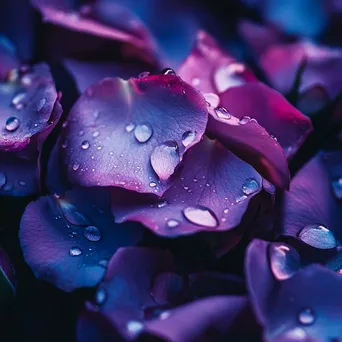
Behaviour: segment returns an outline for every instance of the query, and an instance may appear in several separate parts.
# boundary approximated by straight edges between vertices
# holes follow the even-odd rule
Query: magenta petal
[[[204,137],[201,142],[194,146],[185,156],[179,171],[170,188],[163,196],[159,202],[152,205],[143,198],[141,202],[137,202],[138,198],[135,193],[126,192],[122,193],[117,189],[113,188],[112,199],[112,209],[118,223],[131,220],[141,222],[158,234],[168,236],[186,235],[202,231],[222,231],[229,230],[239,225],[248,207],[250,200],[261,191],[261,177],[252,167],[238,158],[219,143]]]
[[[195,87],[203,93],[219,93],[223,92],[229,88],[237,86],[248,82],[252,82],[256,81],[256,78],[251,71],[246,68],[246,66],[238,62],[230,55],[225,51],[220,48],[216,42],[210,35],[201,30],[198,34],[195,46],[191,53],[183,63],[177,73],[187,82]]]
[[[281,94],[261,83],[250,83],[242,86],[230,89],[220,96],[220,105],[224,106],[232,115],[240,119],[246,116],[256,119],[261,126],[265,128],[268,133],[275,137],[284,150],[287,157],[289,158],[295,154],[312,129],[311,120],[305,116],[292,106]]]
[[[68,164],[68,176],[70,181],[85,186],[117,186],[132,190],[160,195],[169,187],[167,179],[181,159],[185,151],[200,140],[205,130],[207,119],[207,109],[204,98],[194,89],[185,83],[178,76],[164,75],[158,75],[125,81],[121,79],[106,79],[90,87],[78,100],[69,114],[67,126],[64,130],[62,136],[62,151],[65,163]],[[174,149],[164,148],[163,164],[155,164],[150,161],[155,151],[171,142]]]
[[[146,333],[163,338],[169,342],[222,341],[228,341],[257,340],[259,333],[258,327],[255,323],[251,314],[247,298],[234,296],[218,296],[202,299],[194,302],[165,312],[161,314],[160,319],[153,320],[147,323],[145,327]]]
[[[0,35],[0,80],[4,80],[9,71],[19,66],[19,63],[14,46],[12,46],[12,43],[4,36]]]
[[[94,286],[99,282],[104,275],[108,261],[116,250],[120,247],[134,244],[139,241],[141,234],[140,228],[135,225],[116,225],[110,211],[108,213],[108,192],[104,189],[76,189],[67,192],[65,198],[42,197],[28,205],[22,217],[19,236],[25,260],[38,278],[51,282],[58,287],[66,291],[71,291],[79,287]]]
[[[342,90],[342,81],[336,75],[342,73],[342,52],[341,50],[318,46],[305,42],[301,42],[290,44],[281,44],[272,46],[260,57],[260,63],[269,81],[275,88],[283,93],[288,93],[292,88],[300,65],[303,61],[307,61],[300,81],[299,90],[302,92],[318,84],[323,85],[327,90],[330,97],[333,98]]]
[[[270,251],[275,245],[259,240],[254,240],[247,249],[246,267],[247,284],[253,308],[264,329],[265,340],[270,341],[276,340],[281,341],[280,336],[289,338],[296,333],[309,338],[317,338],[318,341],[337,340],[342,337],[342,328],[340,322],[342,303],[342,298],[340,289],[342,285],[342,277],[335,273],[319,265],[311,265],[291,273],[287,273],[288,277],[278,280],[272,268],[279,271],[283,266],[282,257],[291,250],[285,245],[272,257]],[[287,271],[292,270],[287,267]]]
[[[158,304],[151,294],[154,277],[161,273],[171,271],[174,267],[172,254],[166,251],[143,248],[132,248],[122,248],[117,251],[112,258],[108,266],[108,270],[104,279],[100,285],[96,295],[96,303],[99,307],[98,308],[112,323],[118,327],[122,335],[128,337],[133,337],[128,322],[142,322],[144,319],[144,308],[153,307]],[[93,304],[88,303],[88,309],[96,309]]]
[[[325,156],[319,155],[310,161],[296,174],[291,183],[289,192],[285,194],[284,200],[283,217],[283,234],[299,238],[313,247],[319,248],[334,247],[334,238],[332,234],[335,234],[336,239],[341,239],[342,237],[340,226],[342,219],[342,206],[338,191],[342,186],[339,182],[342,171],[342,154],[341,152]],[[321,237],[315,242],[317,234]]]
[[[217,108],[214,110],[210,110],[207,131],[223,144],[227,148],[239,157],[251,165],[265,178],[279,188],[289,188],[290,176],[287,161],[283,149],[256,120],[249,117],[244,117],[240,120],[232,115],[223,108]]]

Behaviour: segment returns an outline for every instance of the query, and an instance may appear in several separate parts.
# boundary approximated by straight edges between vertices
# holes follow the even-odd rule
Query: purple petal
[[[174,269],[172,254],[166,251],[156,250],[144,248],[132,248],[120,248],[114,255],[109,263],[107,273],[96,294],[96,303],[99,307],[98,308],[110,321],[118,327],[122,335],[130,338],[134,332],[132,327],[130,327],[130,322],[136,322],[136,326],[144,320],[144,308],[153,307],[158,304],[150,293],[152,289],[154,277],[163,272],[167,272]],[[97,308],[92,304],[88,303],[88,308],[93,310]]]
[[[106,189],[93,189],[88,190],[82,189],[75,189],[66,193],[65,198],[47,197],[42,197],[35,202],[31,202],[26,208],[21,221],[20,240],[25,260],[38,278],[51,282],[58,287],[66,291],[71,291],[80,287],[96,285],[104,275],[108,261],[112,255],[119,247],[134,244],[139,241],[141,234],[140,228],[134,225],[116,225],[108,208],[108,193]]]
[[[317,112],[322,109],[328,105],[330,101],[330,97],[327,91],[324,87],[319,85],[315,85],[302,93],[299,98],[296,107],[302,112],[309,116]]]
[[[210,35],[201,30],[198,34],[196,43],[191,53],[183,63],[177,73],[187,82],[195,87],[203,93],[221,93],[228,89],[248,82],[252,82],[256,81],[256,78],[250,70],[248,70],[244,64],[238,62],[225,51],[220,48],[216,42]]]
[[[246,116],[239,119],[233,116],[222,106],[210,111],[207,129],[210,134],[220,141],[223,145],[242,159],[251,165],[264,177],[279,188],[289,188],[290,177],[287,160],[281,146],[267,132],[256,120]]]
[[[204,98],[194,89],[185,83],[178,76],[164,75],[156,75],[126,81],[119,79],[106,79],[90,87],[80,98],[76,103],[70,113],[67,126],[62,135],[62,147],[63,158],[68,167],[68,176],[70,181],[85,186],[117,186],[132,190],[160,195],[169,187],[167,179],[181,159],[185,151],[200,140],[204,132],[207,121],[207,109]],[[157,149],[162,148],[171,143],[175,149],[164,148],[163,165],[154,162],[153,156]]]
[[[290,236],[296,237],[313,247],[321,249],[328,249],[336,247],[336,239],[342,238],[340,224],[342,217],[342,205],[340,201],[339,193],[338,189],[340,188],[339,180],[342,173],[342,156],[340,152],[326,156],[319,155],[310,161],[296,174],[291,183],[289,192],[284,195],[283,220],[283,234]],[[329,162],[329,158],[331,159],[327,169],[325,164]]]
[[[242,86],[230,89],[220,96],[220,105],[224,107],[234,116],[240,119],[246,116],[256,119],[261,126],[265,128],[268,133],[275,137],[285,151],[285,155],[289,158],[294,155],[312,129],[311,120],[305,116],[292,106],[281,94],[261,83],[249,83]]]
[[[248,300],[244,297],[224,296],[217,296],[199,300],[194,302],[166,312],[162,313],[159,319],[148,322],[145,327],[145,331],[150,335],[158,336],[170,342],[176,342],[180,341],[187,342],[202,341],[245,340],[256,339],[259,334],[259,328],[255,323],[250,311]]]
[[[296,332],[304,337],[314,337],[321,341],[342,338],[342,329],[340,321],[342,298],[340,289],[342,284],[341,276],[319,265],[311,265],[301,269],[284,279],[279,279],[271,270],[272,265],[277,269],[284,266],[283,262],[287,262],[286,255],[291,250],[283,244],[282,254],[276,254],[275,260],[269,252],[275,246],[260,240],[255,240],[248,246],[246,261],[246,271],[247,283],[253,307],[259,320],[264,327],[266,340],[271,341],[282,336],[289,337]],[[284,255],[283,261],[279,260],[279,256]]]
[[[19,62],[17,58],[15,49],[11,42],[4,36],[0,35],[0,80],[4,80],[9,71],[19,66]]]
[[[185,156],[178,175],[174,180],[171,187],[158,202],[148,202],[145,197],[140,198],[136,194],[118,189],[113,189],[112,204],[112,209],[118,222],[123,222],[128,220],[139,221],[159,235],[172,236],[192,234],[201,231],[209,231],[214,232],[229,230],[239,225],[251,199],[261,191],[261,177],[251,166],[242,161],[216,141],[203,138],[201,142],[194,146]]]
[[[324,86],[328,92],[329,96],[333,99],[342,89],[342,82],[336,75],[342,73],[342,54],[341,50],[318,46],[305,42],[299,42],[299,43],[275,45],[271,47],[261,56],[260,63],[269,81],[275,88],[283,93],[287,93],[292,89],[300,64],[305,60],[306,64],[300,80],[299,90],[302,92],[318,84]]]

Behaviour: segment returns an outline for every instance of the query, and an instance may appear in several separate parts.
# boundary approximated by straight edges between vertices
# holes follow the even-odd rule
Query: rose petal
[[[141,231],[139,227],[130,225],[119,226],[115,224],[112,216],[108,210],[108,194],[106,189],[77,189],[67,192],[65,198],[42,197],[35,202],[31,202],[26,209],[22,218],[20,232],[20,241],[25,259],[37,277],[51,282],[58,287],[66,291],[71,291],[80,287],[97,285],[105,273],[106,264],[114,252],[120,247],[137,243],[140,239]]]
[[[210,35],[203,31],[200,31],[197,36],[197,41],[191,53],[183,63],[177,73],[187,82],[195,87],[203,93],[221,93],[228,89],[248,82],[252,82],[256,81],[256,78],[250,70],[248,70],[244,64],[238,62],[225,51],[220,48],[216,42]]]
[[[297,104],[297,108],[302,112],[310,116],[315,113],[322,109],[328,105],[330,101],[330,97],[326,90],[323,86],[317,85],[308,89],[300,95]]]
[[[246,270],[247,283],[252,304],[258,318],[265,330],[265,340],[271,341],[284,335],[290,335],[295,331],[301,330],[303,337],[314,337],[321,341],[342,338],[342,331],[340,321],[342,298],[340,290],[342,282],[341,276],[319,265],[310,265],[298,271],[288,279],[278,280],[271,271],[272,259],[268,262],[267,252],[272,244],[259,240],[254,240],[247,249]]]
[[[279,188],[289,188],[290,177],[287,160],[281,147],[256,120],[249,117],[243,117],[239,120],[238,118],[233,116],[223,108],[217,108],[210,111],[207,129],[209,133],[217,139],[227,148],[239,157],[253,166],[263,176]]]
[[[5,36],[1,35],[0,36],[0,80],[3,80],[11,69],[17,68],[19,66],[19,62],[16,55],[16,51],[14,46],[12,44]]]
[[[220,96],[220,105],[224,107],[234,116],[240,119],[246,116],[256,119],[261,126],[265,128],[268,133],[275,137],[284,150],[287,158],[291,158],[297,151],[312,129],[311,120],[302,114],[289,103],[281,94],[261,83],[249,83],[242,86],[230,89]]]
[[[199,93],[185,83],[178,76],[158,75],[125,81],[120,79],[106,79],[90,87],[79,99],[70,113],[67,126],[62,135],[62,151],[64,160],[68,165],[68,176],[70,181],[85,186],[119,186],[127,189],[161,195],[169,186],[167,181],[160,181],[167,177],[161,164],[151,164],[150,159],[156,149],[170,143],[174,146],[176,151],[165,149],[164,166],[171,164],[173,169],[180,161],[185,151],[200,140],[207,122],[207,111],[204,99]]]
[[[243,162],[219,143],[205,137],[186,154],[179,172],[173,182],[171,187],[157,203],[149,201],[145,196],[139,198],[136,194],[114,188],[112,195],[112,209],[118,222],[123,222],[128,220],[139,221],[159,235],[172,236],[191,234],[202,231],[221,231],[233,229],[239,225],[251,199],[261,191],[261,177],[251,166]]]

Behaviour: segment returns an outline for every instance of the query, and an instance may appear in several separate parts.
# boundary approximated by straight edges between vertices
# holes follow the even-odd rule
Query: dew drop
[[[147,142],[152,136],[153,132],[153,130],[151,126],[147,124],[143,124],[135,127],[134,134],[138,142],[143,143]]]
[[[101,305],[104,304],[107,298],[107,296],[106,292],[104,288],[101,288],[97,290],[95,297],[95,302],[97,305]]]
[[[166,206],[167,206],[168,202],[166,201],[164,201],[157,204],[158,209],[159,208],[162,208]]]
[[[7,179],[5,174],[6,173],[0,172],[0,188],[5,184],[6,184]]]
[[[165,75],[176,75],[176,72],[171,68],[166,68],[164,69],[163,69],[161,73]]]
[[[67,235],[71,238],[75,238],[77,235],[77,233],[75,232],[71,232]]]
[[[100,133],[98,132],[100,131],[94,131],[92,135],[94,138],[98,137]]]
[[[13,116],[14,117],[9,117],[6,121],[6,126],[5,126],[7,131],[12,132],[16,131],[19,127],[20,126],[20,122],[18,118]]]
[[[72,167],[73,170],[76,171],[79,169],[80,165],[79,163],[75,162]]]
[[[21,80],[21,83],[25,86],[30,86],[32,83],[32,75],[27,74],[22,76],[20,82]]]
[[[22,103],[23,101],[26,96],[26,94],[24,93],[20,93],[16,95],[12,100],[12,105],[15,106],[16,109],[22,109],[23,107]]]
[[[80,256],[82,254],[82,250],[80,248],[76,247],[72,247],[71,249],[70,247],[69,254],[72,256]]]
[[[138,77],[138,78],[142,78],[147,77],[150,75],[150,72],[146,71],[141,73],[140,73]]]
[[[85,238],[89,240],[89,241],[96,242],[100,240],[101,238],[101,233],[99,229],[97,227],[93,226],[89,226],[85,228],[84,233]]]
[[[40,100],[37,107],[37,111],[41,111],[41,110],[45,105],[47,101],[45,98],[44,98],[40,99]]]
[[[78,136],[83,136],[84,135],[84,131],[82,130],[81,129],[78,133]]]
[[[179,221],[172,219],[171,219],[167,221],[167,226],[170,228],[174,228],[178,226],[179,226]]]
[[[243,125],[248,123],[249,121],[250,123],[251,118],[248,116],[243,116],[239,121],[240,124]]]
[[[250,195],[256,192],[260,189],[260,185],[259,184],[255,179],[249,178],[247,179],[246,179],[242,186],[242,190],[245,195]]]
[[[309,308],[306,308],[299,312],[298,318],[299,322],[304,325],[310,325],[314,323],[315,321],[315,316],[313,311]]]
[[[65,121],[64,123],[63,121],[62,128],[66,128],[68,125],[68,121]]]
[[[290,278],[299,270],[300,266],[300,259],[298,254],[296,250],[285,245],[281,243],[274,243],[269,246],[268,254],[269,254],[270,267],[275,278],[282,281]]]
[[[228,112],[226,108],[222,107],[219,107],[215,108],[215,113],[219,118],[229,120],[231,118],[231,114]]]
[[[150,158],[151,164],[153,169],[161,180],[166,180],[172,175],[180,160],[179,152],[177,142],[173,141],[167,141],[155,147],[152,153]]]
[[[26,185],[26,182],[24,181],[19,181],[19,185],[23,187],[27,186]]]
[[[342,177],[337,180],[332,182],[332,185],[333,191],[337,199],[342,199]]]
[[[75,206],[69,202],[63,199],[59,199],[58,201],[61,209],[66,220],[70,223],[74,225],[81,226],[88,226],[91,224],[88,218],[86,217],[78,211],[76,206]]]
[[[128,331],[132,336],[136,336],[137,335],[144,329],[144,325],[141,322],[137,321],[129,321],[128,323],[127,321],[126,327]]]
[[[153,188],[156,187],[157,184],[155,182],[151,181],[149,184],[149,186]]]
[[[135,124],[133,123],[128,123],[125,127],[126,132],[129,133],[133,131],[135,127]]]
[[[98,146],[97,148],[98,152],[100,150],[102,150],[102,146]]]
[[[184,147],[186,147],[193,143],[196,137],[196,132],[190,131],[186,131],[182,136],[182,143]]]
[[[298,234],[299,239],[305,243],[315,248],[322,249],[332,249],[337,246],[337,242],[332,232],[328,228],[323,225],[316,224],[312,224],[304,227]]]
[[[188,207],[183,210],[183,214],[187,220],[199,226],[202,226],[212,228],[216,228],[219,224],[218,220],[215,215],[210,209],[203,206],[196,206],[192,207]]]
[[[83,142],[82,140],[81,147],[84,151],[85,150],[89,148],[90,146],[90,145],[89,141],[85,140]]]
[[[159,319],[162,320],[168,319],[170,316],[170,312],[168,311],[164,311],[159,315]]]

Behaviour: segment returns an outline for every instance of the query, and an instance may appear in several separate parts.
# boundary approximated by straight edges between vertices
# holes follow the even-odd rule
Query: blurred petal
[[[302,112],[309,116],[317,112],[322,109],[328,105],[330,101],[330,97],[327,91],[324,87],[319,85],[315,85],[302,93],[299,98],[296,107]]]
[[[68,177],[70,181],[86,186],[118,186],[131,190],[161,195],[169,186],[168,181],[186,150],[199,141],[204,132],[207,121],[207,109],[204,98],[194,89],[182,81],[179,77],[171,75],[156,75],[125,81],[121,79],[106,79],[90,87],[78,100],[70,113],[67,126],[63,132],[62,139],[62,150],[64,162],[68,164]]]
[[[1,35],[0,36],[0,80],[4,80],[7,74],[10,70],[18,67],[19,66],[19,62],[16,55],[16,51],[14,46],[12,44],[5,36]]]
[[[76,189],[67,192],[65,198],[41,197],[35,202],[31,202],[26,209],[22,218],[20,232],[20,240],[25,260],[38,278],[45,280],[66,291],[71,291],[80,287],[95,286],[104,276],[108,261],[115,251],[122,246],[133,245],[139,241],[141,234],[141,229],[135,225],[116,225],[108,208],[108,192],[104,189]]]
[[[174,236],[191,234],[202,231],[221,231],[233,229],[240,224],[251,199],[261,191],[261,177],[252,167],[238,158],[219,143],[205,137],[187,153],[180,167],[179,173],[175,178],[170,189],[163,196],[159,201],[152,202],[144,196],[114,188],[112,194],[112,209],[118,222],[123,222],[128,220],[139,221],[159,235]]]

